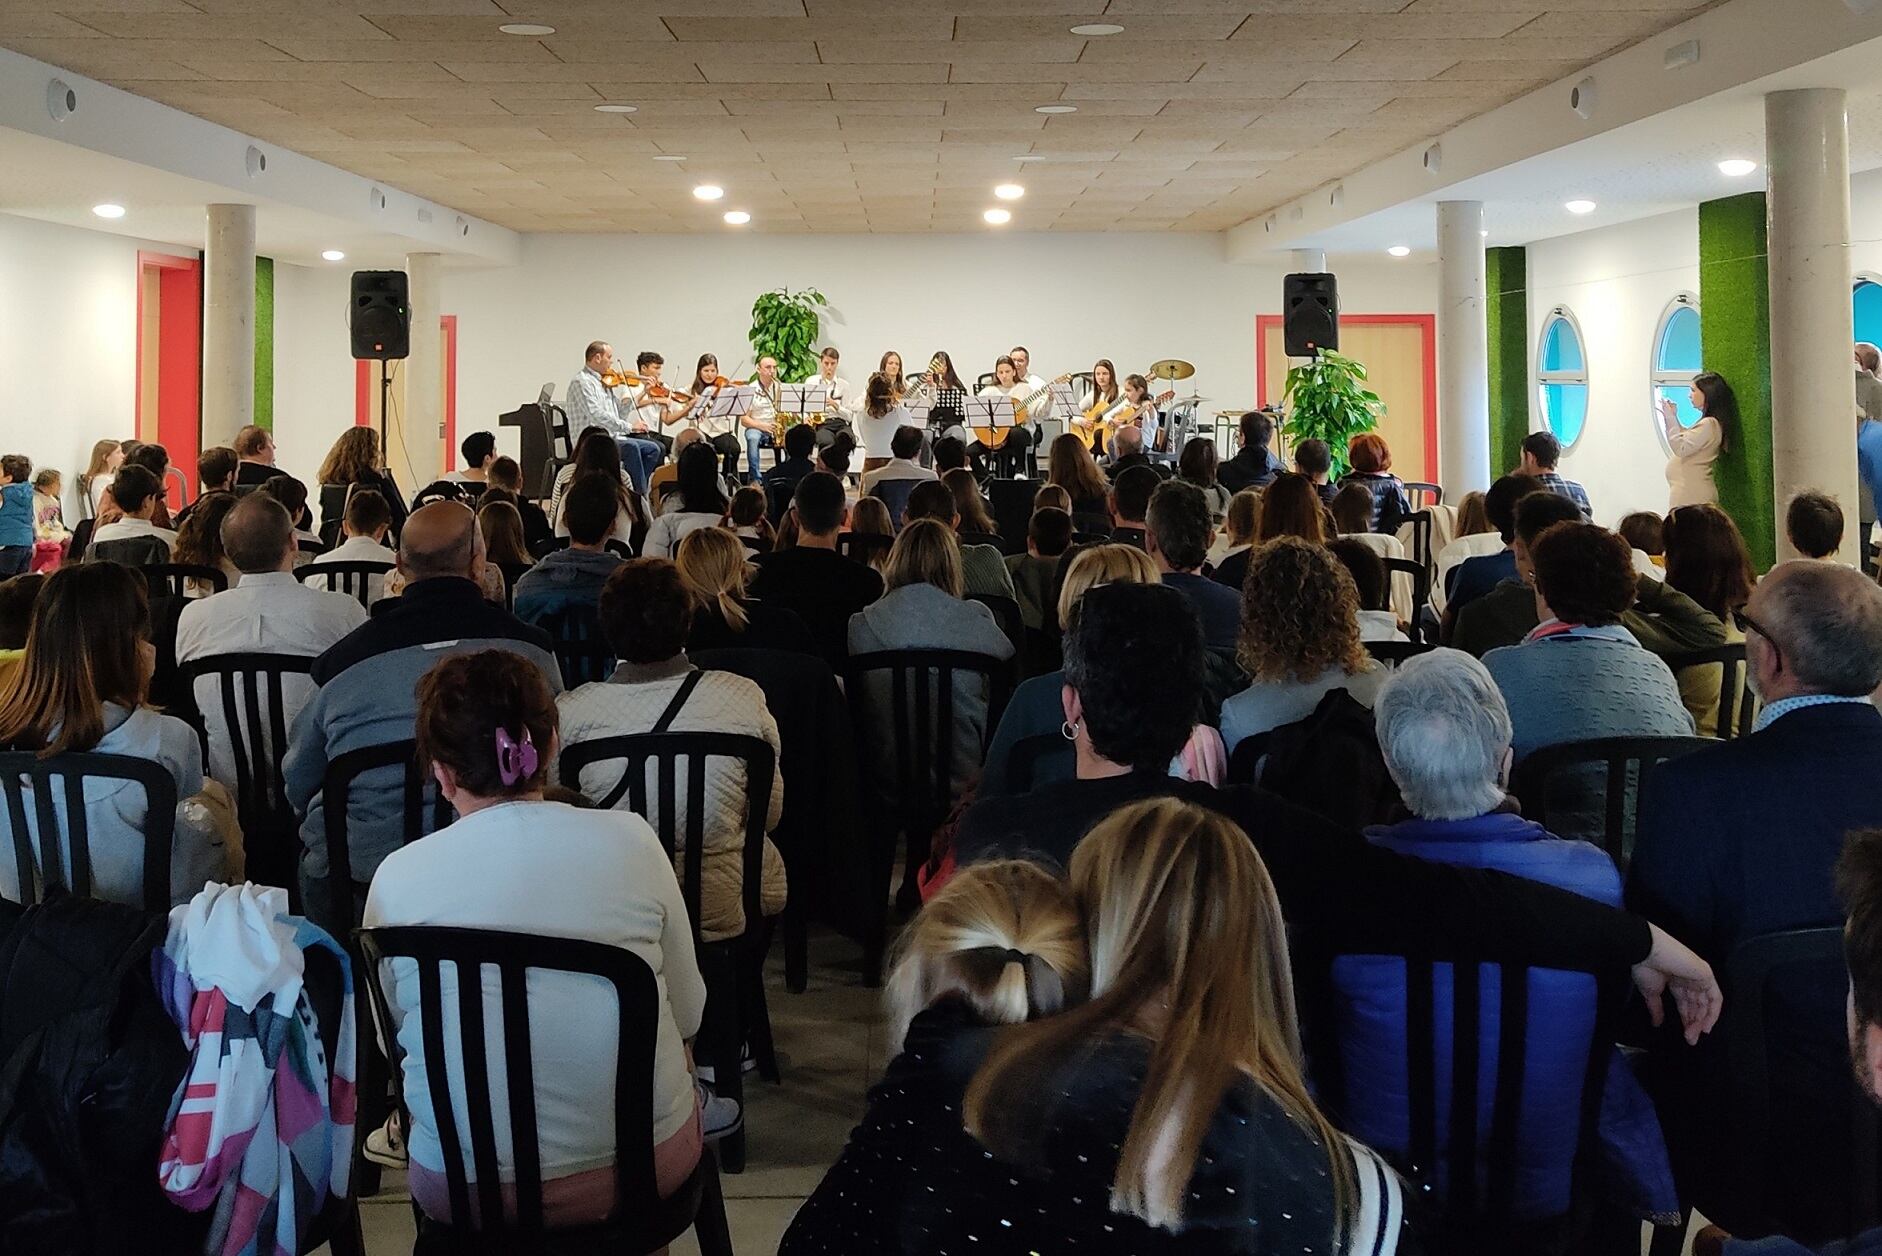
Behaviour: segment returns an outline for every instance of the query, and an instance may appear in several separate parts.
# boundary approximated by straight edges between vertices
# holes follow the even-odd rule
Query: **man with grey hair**
[[[1384,684],[1374,704],[1374,724],[1385,763],[1413,819],[1366,832],[1375,845],[1435,862],[1498,870],[1618,906],[1622,880],[1609,856],[1590,843],[1560,839],[1522,816],[1503,788],[1511,756],[1512,724],[1502,693],[1483,664],[1460,650],[1439,649],[1403,662]],[[1537,969],[1528,973],[1526,1050],[1520,1067],[1522,1098],[1516,1121],[1517,1215],[1552,1216],[1572,1194],[1577,1145],[1556,1132],[1579,1128],[1599,994],[1590,975]],[[1442,980],[1441,962],[1420,977],[1402,957],[1345,956],[1334,964],[1333,981],[1348,1029],[1339,1034],[1345,1091],[1341,1104],[1359,1138],[1387,1154],[1413,1154],[1403,1132],[1412,1127],[1407,1090],[1389,1079],[1402,1076],[1415,1032],[1411,1003],[1418,984]],[[1491,1035],[1482,1046],[1484,1075],[1502,1077],[1517,1064],[1496,1058],[1507,1040]],[[1488,982],[1479,996],[1478,1020],[1487,1027],[1498,1024],[1497,992]],[[1436,1076],[1450,1076],[1448,1035],[1429,1041]],[[1492,1139],[1486,1118],[1478,1132],[1484,1146]]]
[[[1872,699],[1882,680],[1882,588],[1853,568],[1807,560],[1780,564],[1757,585],[1743,613],[1748,681],[1764,705],[1751,734],[1663,763],[1648,774],[1642,788],[1636,844],[1627,882],[1628,903],[1721,967],[1737,946],[1755,937],[1842,921],[1832,876],[1848,832],[1882,827],[1882,716]],[[1767,1015],[1791,1040],[1774,1046],[1773,1092],[1787,1116],[1771,1142],[1786,1170],[1771,1185],[1773,1200],[1819,1199],[1824,1183],[1841,1183],[1847,1147],[1847,1077],[1841,1067],[1845,1036],[1842,981],[1812,983],[1803,969],[1783,981],[1782,1006]],[[1717,1121],[1723,1074],[1711,1071],[1708,1058],[1669,1047],[1656,1062],[1660,1105],[1682,1190],[1705,1215],[1732,1229],[1735,1195],[1721,1150],[1730,1145]]]

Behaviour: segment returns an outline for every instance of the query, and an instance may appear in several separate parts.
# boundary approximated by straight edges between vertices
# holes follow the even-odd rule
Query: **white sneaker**
[[[738,1132],[742,1127],[743,1117],[741,1104],[731,1098],[716,1095],[704,1083],[695,1083],[700,1105],[703,1135],[708,1142]]]
[[[367,1135],[363,1150],[366,1159],[385,1168],[404,1170],[408,1168],[408,1157],[396,1114],[389,1117],[383,1126]]]

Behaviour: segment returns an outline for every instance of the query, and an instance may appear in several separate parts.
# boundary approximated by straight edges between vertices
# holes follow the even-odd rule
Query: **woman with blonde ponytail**
[[[807,627],[796,613],[751,599],[747,593],[749,552],[743,542],[726,528],[702,528],[683,537],[675,559],[680,575],[695,597],[696,608],[687,648],[692,652],[725,648],[760,648],[813,654],[817,652]]]

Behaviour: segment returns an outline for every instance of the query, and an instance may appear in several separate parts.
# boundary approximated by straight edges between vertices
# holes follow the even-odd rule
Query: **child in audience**
[[[32,463],[21,454],[0,455],[0,579],[25,574],[33,561],[35,543],[35,490],[31,482]]]
[[[1062,486],[1055,484],[1047,484],[1036,492],[1031,508],[1035,513],[1046,508],[1054,508],[1062,510],[1069,514],[1072,513],[1072,500],[1068,491]]]
[[[847,529],[850,533],[881,536],[892,543],[895,532],[886,503],[875,497],[861,497],[850,508]],[[858,551],[855,556],[880,572],[886,564],[889,551],[889,543]],[[796,514],[787,512],[776,548],[786,548],[783,538],[783,529],[796,527]]]
[[[308,507],[308,490],[305,483],[289,475],[279,475],[268,478],[256,491],[267,493],[281,503],[288,511],[295,524],[297,543],[304,543],[298,550],[294,561],[297,568],[304,565],[323,548],[317,534],[311,531],[312,515]]]
[[[1633,550],[1648,556],[1656,567],[1665,568],[1664,519],[1654,512],[1642,511],[1628,514],[1619,521],[1617,532]]]
[[[1026,554],[1008,556],[1004,562],[1011,576],[1025,627],[1030,630],[1045,629],[1048,616],[1055,614],[1054,595],[1060,558],[1070,546],[1073,538],[1073,522],[1070,513],[1061,508],[1036,509],[1029,523]]]
[[[36,473],[32,482],[34,490],[33,506],[36,543],[40,546],[51,545],[56,546],[56,555],[62,555],[71,534],[63,523],[62,508],[62,475],[57,469],[45,468]],[[43,561],[42,554],[36,553],[35,564]]]
[[[1396,616],[1390,609],[1390,589],[1383,561],[1370,546],[1352,537],[1334,539],[1326,547],[1353,579],[1358,595],[1358,623],[1361,642],[1406,642],[1410,639],[1401,629]]]
[[[730,529],[740,538],[761,542],[761,550],[769,550],[775,545],[775,534],[768,517],[768,504],[764,489],[756,484],[747,484],[734,492],[722,525]]]
[[[94,444],[85,473],[80,475],[78,485],[84,517],[96,517],[101,509],[105,493],[109,489],[117,471],[125,460],[126,450],[119,441],[112,439],[101,439]]]
[[[1840,505],[1829,495],[1813,491],[1804,491],[1793,497],[1787,508],[1786,529],[1791,545],[1803,557],[1814,559],[1834,559],[1841,545],[1845,528],[1845,518]]]

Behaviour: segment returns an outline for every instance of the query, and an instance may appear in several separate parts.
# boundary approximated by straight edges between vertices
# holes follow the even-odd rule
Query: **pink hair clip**
[[[523,729],[520,743],[511,737],[508,731],[500,725],[495,732],[497,759],[500,778],[505,787],[513,787],[520,781],[533,776],[538,769],[539,757],[527,728]]]

